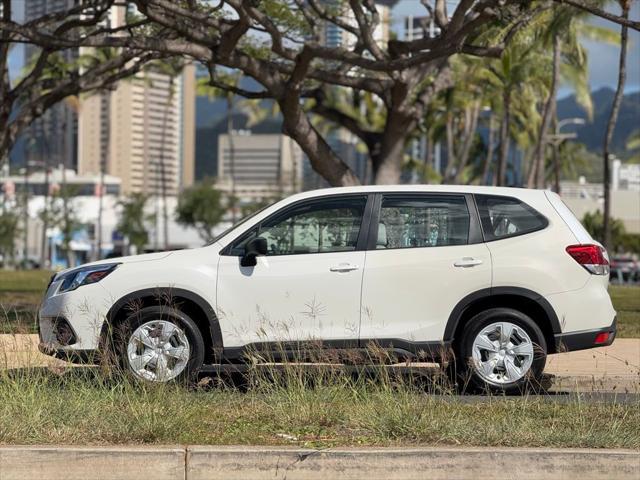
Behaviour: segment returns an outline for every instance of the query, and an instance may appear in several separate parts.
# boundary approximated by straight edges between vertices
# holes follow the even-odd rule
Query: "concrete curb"
[[[117,446],[93,447],[39,446],[1,446],[0,451],[0,480],[34,480],[42,478],[53,480],[84,480],[88,479],[113,480],[143,479],[166,480],[185,479],[186,449],[180,446],[165,447]]]
[[[77,479],[122,480],[148,478],[156,480],[259,480],[266,479],[309,480],[326,480],[331,478],[376,480],[413,479],[448,480],[493,477],[499,472],[501,476],[523,480],[547,480],[637,479],[640,465],[640,452],[626,450],[558,449],[484,448],[343,448],[321,450],[279,447],[212,447],[206,446],[108,447],[0,446],[0,479],[5,480],[19,480],[40,478],[73,480]]]

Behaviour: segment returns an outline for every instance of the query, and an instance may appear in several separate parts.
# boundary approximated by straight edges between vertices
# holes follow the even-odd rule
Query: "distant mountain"
[[[586,125],[568,125],[563,128],[562,132],[577,132],[577,141],[583,143],[589,150],[599,154],[602,150],[604,138],[615,91],[609,88],[603,88],[591,93],[594,107],[593,118],[591,122],[587,121]],[[632,132],[640,128],[640,92],[633,92],[623,96],[618,118],[612,141],[612,151],[622,158],[626,157],[626,142]],[[558,100],[558,119],[577,117],[586,118],[586,112],[577,103],[574,95]]]

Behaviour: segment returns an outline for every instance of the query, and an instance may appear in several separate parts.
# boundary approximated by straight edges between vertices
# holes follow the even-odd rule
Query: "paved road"
[[[597,399],[613,399],[617,395],[630,394],[634,397],[640,395],[640,339],[617,339],[612,346],[549,356],[545,373],[554,381],[550,393],[581,392],[588,395],[584,398]],[[0,368],[48,367],[61,368],[65,365],[62,361],[40,354],[37,349],[38,339],[37,335],[0,335]],[[597,395],[607,392],[613,395]],[[552,398],[561,398],[557,394]]]

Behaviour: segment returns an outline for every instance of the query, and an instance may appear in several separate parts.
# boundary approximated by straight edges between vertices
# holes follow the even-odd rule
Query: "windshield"
[[[213,244],[220,240],[228,234],[257,215],[273,205],[278,202],[276,201],[264,206],[244,217],[236,223],[228,228],[218,235],[209,243],[206,245],[208,246]]]

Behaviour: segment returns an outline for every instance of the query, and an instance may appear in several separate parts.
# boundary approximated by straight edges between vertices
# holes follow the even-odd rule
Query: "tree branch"
[[[618,15],[612,14],[595,6],[576,0],[552,0],[558,3],[568,5],[581,10],[623,26],[639,31],[640,31],[640,22],[628,19]]]

